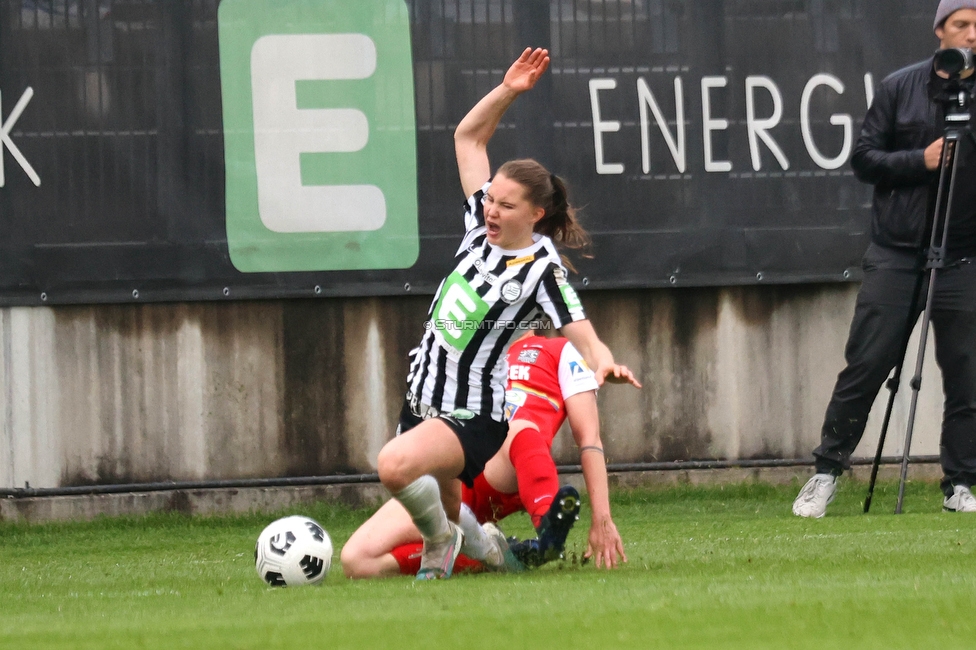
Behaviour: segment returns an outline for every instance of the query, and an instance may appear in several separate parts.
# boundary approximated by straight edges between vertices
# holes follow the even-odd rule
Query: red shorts
[[[483,474],[479,474],[474,481],[474,486],[470,488],[462,483],[462,500],[474,513],[479,523],[496,522],[511,514],[525,510],[518,493],[508,494],[502,493],[496,490],[488,483]]]

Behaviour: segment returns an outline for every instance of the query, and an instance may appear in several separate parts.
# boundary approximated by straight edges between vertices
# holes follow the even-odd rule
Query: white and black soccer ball
[[[276,520],[267,526],[259,535],[255,548],[255,567],[258,575],[271,586],[291,586],[312,585],[321,583],[330,571],[333,548],[329,535],[318,523],[307,517],[295,515]]]

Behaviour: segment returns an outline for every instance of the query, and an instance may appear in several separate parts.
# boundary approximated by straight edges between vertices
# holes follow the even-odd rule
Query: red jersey
[[[548,438],[550,444],[566,417],[564,400],[576,394],[598,388],[595,377],[575,347],[565,338],[547,338],[540,336],[531,336],[517,341],[510,347],[507,358],[508,368],[505,415],[508,420],[530,420],[538,426],[541,433]]]

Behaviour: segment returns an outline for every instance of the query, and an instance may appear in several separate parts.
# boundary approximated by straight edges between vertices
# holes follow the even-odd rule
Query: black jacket
[[[872,210],[872,241],[882,246],[900,248],[917,248],[925,243],[929,189],[938,174],[925,169],[923,150],[942,135],[937,106],[928,96],[932,65],[931,58],[892,73],[881,82],[864,120],[860,135],[852,155],[851,164],[857,178],[875,186]]]
[[[930,58],[894,72],[883,80],[865,117],[860,135],[853,152],[851,164],[857,178],[875,186],[872,208],[872,242],[885,247],[918,249],[929,244],[931,216],[938,184],[939,172],[927,170],[924,163],[924,149],[944,134],[944,108],[931,98],[930,84],[942,84],[932,71],[934,59]],[[953,214],[950,218],[949,251],[972,256],[976,250],[976,188],[973,149],[967,142],[957,157],[957,188],[953,201]]]

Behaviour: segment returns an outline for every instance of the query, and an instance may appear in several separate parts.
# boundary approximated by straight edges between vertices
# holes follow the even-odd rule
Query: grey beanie
[[[976,10],[976,0],[941,0],[937,10],[933,29],[938,28],[943,25],[944,21],[955,12],[962,9],[972,9]]]

